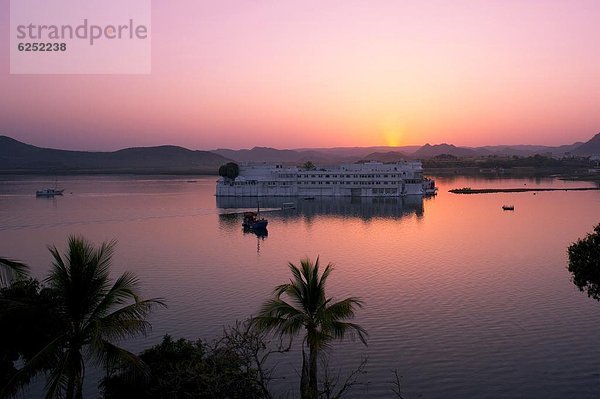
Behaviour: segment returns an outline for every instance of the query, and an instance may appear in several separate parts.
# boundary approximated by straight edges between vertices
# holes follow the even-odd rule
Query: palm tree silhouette
[[[116,342],[123,338],[146,333],[150,326],[146,318],[156,306],[165,306],[163,301],[158,298],[142,300],[138,292],[138,279],[133,273],[125,272],[112,284],[109,273],[116,241],[104,242],[97,248],[83,237],[71,236],[68,241],[68,248],[62,257],[55,245],[49,247],[53,260],[52,269],[45,283],[56,292],[58,311],[64,326],[54,339],[28,362],[4,390],[10,393],[22,378],[36,374],[43,368],[48,368],[46,387],[46,398],[64,397],[68,399],[81,399],[83,395],[83,384],[85,373],[85,353],[89,359],[99,364],[110,366],[118,365],[131,367],[142,375],[148,372],[143,362],[135,355],[118,346]]]
[[[334,268],[330,263],[319,277],[319,257],[314,264],[308,259],[301,260],[300,268],[289,262],[289,267],[293,277],[290,282],[276,287],[274,291],[275,298],[269,300],[264,303],[258,315],[252,320],[256,327],[264,331],[272,331],[282,335],[296,336],[302,328],[306,332],[303,344],[303,360],[301,382],[301,392],[302,398],[316,398],[318,394],[317,361],[320,351],[324,348],[333,340],[342,339],[348,334],[356,334],[366,346],[366,332],[360,325],[346,321],[354,317],[356,307],[362,307],[362,301],[354,296],[334,303],[332,298],[326,298],[325,291],[325,285],[328,277]],[[304,345],[308,348],[309,353],[308,366],[306,360]],[[284,293],[290,302],[282,299]]]

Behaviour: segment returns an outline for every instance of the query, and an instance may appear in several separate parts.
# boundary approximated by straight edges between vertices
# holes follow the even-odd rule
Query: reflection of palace
[[[305,216],[327,215],[350,216],[363,218],[380,217],[387,217],[394,218],[412,215],[423,216],[423,196],[407,196],[394,198],[366,197],[319,197],[309,200],[296,197],[216,197],[217,208],[242,211],[248,209],[256,209],[259,204],[262,211],[282,210],[276,213],[283,218]],[[292,205],[294,209],[281,209]],[[226,219],[232,216],[222,216]]]

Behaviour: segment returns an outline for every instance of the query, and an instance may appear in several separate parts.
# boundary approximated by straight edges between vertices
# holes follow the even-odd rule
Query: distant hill
[[[289,150],[283,150],[266,147],[255,147],[251,149],[232,150],[230,149],[221,149],[213,150],[212,152],[239,162],[280,162],[286,164],[299,164],[309,160],[319,165],[346,163],[351,163],[366,159],[374,154],[393,153],[409,154],[417,150],[419,146],[390,147],[386,146],[377,146],[375,147],[347,147],[325,148],[305,148]],[[400,157],[406,158],[405,154]]]
[[[232,150],[230,149],[218,149],[211,152],[231,159],[237,162],[278,162],[286,164],[299,164],[310,160],[311,161],[318,164],[336,163],[343,160],[338,157],[332,157],[317,150],[283,150],[267,147],[255,147],[251,149]],[[359,158],[351,160],[357,160]]]
[[[298,162],[302,157],[301,153],[293,150],[283,150],[267,147],[255,147],[251,149],[234,150],[228,149],[218,149],[211,152],[239,162],[255,162],[259,161],[264,162]]]
[[[493,155],[504,156],[529,156],[538,153],[542,153],[547,152],[545,147],[541,146],[525,146],[532,148],[519,148],[524,146],[484,146],[477,149],[484,149],[488,151]]]
[[[576,142],[576,143],[568,145],[564,145],[556,147],[552,147],[552,148],[551,152],[556,155],[563,155],[569,153],[571,154],[584,143],[580,142]]]
[[[395,151],[390,151],[388,152],[374,152],[364,157],[363,160],[372,161],[370,160],[389,163],[407,159],[409,158],[404,153]]]
[[[372,153],[379,152],[401,152],[406,154],[410,154],[422,147],[420,146],[402,146],[398,147],[386,146],[372,146],[368,147],[344,147],[322,148],[304,148],[296,149],[294,150],[303,152],[308,151],[312,151],[329,156],[332,156],[337,158],[356,159],[361,159]]]
[[[427,143],[412,154],[413,158],[421,159],[425,159],[432,158],[439,155],[445,154],[452,155],[458,157],[472,157],[482,155],[473,149],[461,147],[457,147],[453,145],[444,143],[437,145],[432,145]]]
[[[493,154],[503,156],[529,156],[537,154],[542,154],[551,153],[554,155],[563,155],[567,153],[570,153],[582,144],[581,142],[576,142],[578,143],[553,147],[551,146],[529,145],[491,146],[485,146],[476,148],[476,150],[488,150]]]
[[[12,173],[20,172],[25,173],[178,173],[216,173],[221,165],[231,160],[227,158],[207,151],[195,151],[176,146],[164,146],[129,148],[113,152],[93,152],[61,150],[38,147],[21,142],[6,136],[0,136],[0,171]]]
[[[591,139],[585,143],[584,143],[571,152],[576,155],[587,156],[596,155],[600,155],[600,132]]]

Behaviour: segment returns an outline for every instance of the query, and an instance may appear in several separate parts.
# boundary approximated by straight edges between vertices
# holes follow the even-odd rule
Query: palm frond
[[[45,388],[46,392],[46,399],[55,399],[62,398],[64,392],[68,391],[71,385],[76,392],[82,389],[83,381],[85,373],[85,367],[84,360],[80,352],[77,348],[69,348],[62,353],[58,359],[56,367],[53,367],[50,371]]]
[[[354,323],[338,321],[335,321],[330,324],[330,335],[335,339],[344,339],[347,334],[356,335],[365,346],[367,345],[367,340],[368,334],[364,328],[359,325]]]
[[[300,308],[305,310],[308,314],[312,312],[308,294],[308,288],[305,284],[301,285],[293,284],[288,287],[286,294],[292,301],[294,303]]]
[[[88,320],[92,321],[97,318],[105,316],[109,312],[112,307],[124,304],[128,300],[132,300],[136,302],[140,301],[138,290],[139,280],[135,274],[129,272],[125,272],[117,279],[115,283],[103,297],[90,316]]]
[[[295,335],[304,325],[306,321],[306,317],[305,313],[282,300],[278,299],[266,301],[257,317],[253,318],[253,323],[259,330],[266,331],[275,331],[281,334]]]
[[[279,297],[285,293],[289,288],[293,286],[293,281],[292,283],[282,284],[276,287],[273,292],[276,297]]]
[[[92,341],[100,339],[118,340],[138,334],[145,335],[151,326],[146,320],[147,316],[157,307],[162,306],[166,306],[163,300],[159,298],[154,298],[137,302],[121,308],[101,318],[94,320],[87,325],[84,331],[84,335],[92,337]]]
[[[301,269],[296,266],[292,263],[290,262],[289,261],[288,266],[293,276],[296,283],[301,284],[303,283],[303,275]],[[292,281],[293,285],[294,281]]]
[[[53,364],[57,364],[66,337],[61,335],[50,342],[32,358],[24,364],[22,368],[16,373],[0,391],[0,398],[9,397],[15,393],[22,387],[32,378],[43,371],[49,366]]]
[[[56,286],[64,286],[70,279],[69,270],[66,265],[59,251],[53,244],[52,246],[48,246],[48,250],[49,250],[53,258],[52,268],[50,274],[45,280],[45,282],[50,283]]]
[[[45,397],[47,399],[52,399],[59,398],[63,395],[60,395],[67,390],[69,375],[68,359],[65,357],[60,357],[55,366],[51,370],[48,375],[47,381],[45,387],[46,394]]]
[[[330,274],[334,269],[333,264],[329,263],[326,267],[321,276],[319,283],[319,290],[324,292],[327,279]]]
[[[118,242],[114,239],[108,242],[103,242],[100,246],[93,254],[94,260],[97,265],[97,269],[102,272],[108,272],[110,268],[112,262],[112,258],[117,243]]]
[[[302,311],[289,304],[283,300],[279,299],[273,299],[266,302],[265,303],[259,312],[259,316],[266,316],[279,318],[280,317],[294,317],[303,314]]]
[[[28,277],[29,273],[29,268],[26,264],[13,260],[5,258],[0,258],[0,287],[4,287],[9,286],[12,282],[24,279]]]
[[[96,362],[99,364],[106,365],[110,368],[118,368],[122,370],[127,370],[131,373],[124,373],[127,375],[131,375],[135,378],[147,379],[150,374],[150,368],[144,363],[140,357],[106,340],[102,340],[96,347],[92,348],[92,353]]]
[[[350,297],[343,300],[337,302],[326,307],[324,314],[328,317],[333,320],[341,320],[345,319],[354,318],[356,308],[362,308],[363,302],[358,298],[354,297]]]

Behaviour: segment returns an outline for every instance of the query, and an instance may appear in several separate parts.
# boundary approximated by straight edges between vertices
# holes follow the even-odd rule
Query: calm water
[[[34,198],[34,190],[53,185],[54,178],[0,178],[0,254],[30,263],[36,276],[45,277],[51,259],[45,245],[54,243],[63,248],[68,234],[81,233],[96,242],[116,238],[119,242],[114,262],[114,274],[130,269],[140,275],[146,296],[166,297],[169,307],[152,316],[153,330],[148,338],[129,341],[125,345],[136,351],[160,341],[162,335],[210,338],[220,333],[223,326],[254,314],[275,286],[290,279],[286,263],[320,255],[322,262],[334,262],[336,269],[329,279],[328,294],[339,298],[350,295],[362,297],[366,304],[356,318],[370,333],[368,348],[351,341],[335,345],[330,364],[348,371],[365,355],[369,360],[363,386],[353,389],[353,397],[390,397],[394,368],[402,375],[403,391],[413,398],[600,398],[600,303],[589,299],[572,285],[566,267],[566,247],[600,221],[600,192],[561,192],[497,194],[463,196],[446,193],[451,187],[587,186],[591,183],[550,180],[490,180],[466,178],[437,179],[440,192],[436,198],[376,201],[341,199],[299,200],[297,211],[269,212],[269,235],[263,238],[241,232],[241,217],[234,212],[257,205],[255,200],[217,200],[214,196],[214,177],[183,178],[119,177],[61,177],[66,196],[53,199]],[[283,395],[290,383],[296,389],[300,360],[296,352],[282,357],[277,375],[287,378],[274,384]],[[280,206],[283,199],[261,200],[262,208]],[[89,373],[88,397],[95,397],[94,372]],[[515,204],[516,212],[503,212],[502,204]]]

